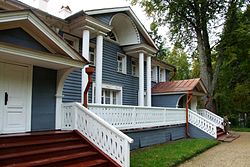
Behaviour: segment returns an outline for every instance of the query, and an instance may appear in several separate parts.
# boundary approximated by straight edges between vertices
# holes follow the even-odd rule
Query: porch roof
[[[41,20],[30,10],[15,10],[13,11],[0,11],[0,25],[1,25],[0,29],[3,30],[17,28],[21,28],[25,31],[35,39],[51,53],[40,52],[31,48],[23,48],[15,47],[18,49],[23,49],[27,51],[30,51],[38,53],[43,57],[44,61],[56,64],[60,63],[56,59],[62,59],[64,66],[79,67],[84,68],[82,67],[89,62],[83,57],[73,48],[61,37],[49,27]],[[9,44],[2,43],[0,44],[9,48]],[[29,58],[37,59],[37,54],[34,54],[34,56]],[[46,59],[45,55],[49,55]],[[3,52],[7,51],[5,49]],[[53,60],[54,62],[50,61]]]
[[[152,94],[182,94],[190,92],[192,92],[197,95],[203,95],[207,94],[207,90],[205,86],[200,78],[197,78],[193,79],[181,80],[165,82],[161,82],[155,85],[152,89]]]

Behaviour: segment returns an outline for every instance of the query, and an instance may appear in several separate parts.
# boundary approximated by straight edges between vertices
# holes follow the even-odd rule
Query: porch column
[[[85,59],[89,60],[89,45],[90,35],[90,31],[88,29],[84,29],[83,31],[82,38],[82,55]]]
[[[86,60],[90,60],[89,53],[89,48],[90,34],[90,30],[86,29],[84,29],[82,33],[82,55]],[[83,104],[84,98],[83,93],[87,84],[88,80],[88,76],[85,72],[85,68],[89,66],[85,66],[82,70],[82,89],[81,96],[82,94],[81,101]]]
[[[97,37],[96,46],[96,84],[95,99],[97,104],[101,104],[102,88],[102,69],[103,53],[103,37],[100,33]]]
[[[141,52],[139,54],[139,90],[138,101],[138,105],[140,106],[144,106],[144,54],[145,53]]]
[[[148,55],[147,58],[147,106],[151,106],[151,56]]]

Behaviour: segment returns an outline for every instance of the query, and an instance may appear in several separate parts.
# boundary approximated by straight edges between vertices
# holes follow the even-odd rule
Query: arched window
[[[117,41],[116,34],[115,36],[114,32],[111,31],[107,33],[107,38],[108,38],[114,41]]]

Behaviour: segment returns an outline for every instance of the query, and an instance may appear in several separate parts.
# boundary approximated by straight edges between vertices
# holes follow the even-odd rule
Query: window
[[[125,74],[127,73],[126,64],[126,55],[119,53],[117,53],[117,71]]]
[[[90,63],[93,65],[95,65],[95,58],[96,60],[95,55],[95,49],[91,47],[89,49],[89,55]]]
[[[160,68],[160,82],[165,82],[166,80],[166,76],[165,69]]]
[[[114,41],[118,41],[117,40],[116,36],[114,32],[111,31],[107,33],[107,38],[108,38]]]
[[[122,103],[122,87],[113,85],[103,84],[102,87],[102,91],[101,102],[102,104],[106,104],[121,105]],[[93,84],[93,89],[92,93],[93,93],[92,99],[92,103],[95,103],[95,84]]]
[[[77,51],[79,52],[79,39],[76,37],[72,36],[68,34],[63,34],[63,39]]]
[[[131,72],[133,76],[137,76],[138,78],[139,74],[138,63],[134,60],[132,60],[131,63],[131,69],[132,67]]]
[[[151,80],[155,82],[157,82],[157,67],[151,67]]]

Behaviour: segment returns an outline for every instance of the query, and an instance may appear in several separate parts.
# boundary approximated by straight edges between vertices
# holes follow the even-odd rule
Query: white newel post
[[[89,47],[90,35],[90,31],[88,29],[84,29],[82,35],[82,55],[86,60],[90,60],[89,53]],[[84,91],[88,81],[88,76],[85,72],[86,67],[87,67],[89,66],[85,66],[82,70],[82,88],[81,99],[83,104],[84,99],[83,92]]]
[[[96,46],[96,90],[95,99],[97,104],[101,104],[102,88],[102,69],[103,53],[103,37],[100,33],[97,37]]]
[[[140,52],[142,53],[139,53],[139,89],[138,104],[140,106],[144,106],[144,53]]]
[[[147,106],[151,106],[151,56],[148,55],[147,58]]]

